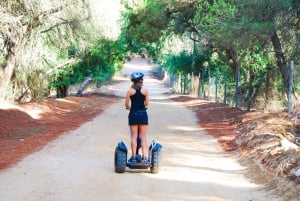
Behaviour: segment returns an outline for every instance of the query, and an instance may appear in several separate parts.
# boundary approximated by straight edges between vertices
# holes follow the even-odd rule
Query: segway
[[[127,167],[131,169],[146,169],[150,168],[150,172],[153,173],[158,173],[160,166],[160,162],[162,145],[154,140],[153,139],[151,143],[148,150],[148,159],[147,163],[141,163],[142,157],[139,152],[139,151],[141,147],[141,141],[138,134],[137,142],[136,157],[137,162],[135,163],[131,163],[127,160],[127,156],[128,150],[126,145],[124,141],[119,142],[115,150],[114,162],[115,172],[118,173],[124,173]]]

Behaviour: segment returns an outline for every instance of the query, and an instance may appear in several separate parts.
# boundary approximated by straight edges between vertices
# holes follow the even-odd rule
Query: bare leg
[[[141,139],[142,153],[143,157],[147,157],[148,156],[148,152],[147,137],[146,138],[147,132],[147,125],[139,125],[140,139]]]
[[[130,126],[131,138],[131,146],[132,156],[135,157],[136,155],[137,142],[138,130],[138,125],[132,125]]]

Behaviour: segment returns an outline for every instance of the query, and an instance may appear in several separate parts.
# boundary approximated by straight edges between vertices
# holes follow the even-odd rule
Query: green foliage
[[[38,101],[36,102],[42,101],[48,94],[49,96],[48,85],[48,79],[45,73],[43,70],[39,70],[38,68],[34,69],[33,69],[27,73],[27,79],[28,87],[31,93],[30,93],[32,97],[32,101]]]
[[[163,4],[158,2],[154,3],[156,1],[150,0],[149,0],[146,6],[145,7],[140,9],[136,12],[132,10],[128,12],[129,26],[128,24],[127,30],[127,34],[135,40],[140,43],[149,43],[153,42],[158,41],[162,34],[162,30],[166,29],[167,23],[167,16]]]
[[[182,52],[177,55],[166,55],[166,59],[164,65],[163,63],[163,68],[169,72],[173,74],[177,74],[177,75],[182,73],[184,74],[191,73],[192,71],[193,59],[193,55],[189,54],[186,52]]]
[[[228,65],[227,65],[219,58],[217,54],[215,54],[209,59],[211,59],[208,65],[211,69],[211,74],[212,76],[216,75],[216,69],[218,69],[219,76],[224,77],[226,77],[227,81],[233,83],[234,81],[234,73],[232,69],[233,68],[228,67]]]
[[[110,79],[115,72],[121,69],[123,61],[126,55],[127,49],[125,42],[123,37],[120,37],[118,41],[99,41],[98,45],[87,50],[87,51],[81,59],[81,61],[77,63],[66,68],[61,68],[53,72],[51,79],[52,81],[50,86],[56,88],[63,86],[68,86],[73,84],[80,83],[88,76],[92,75],[94,80],[100,84]],[[71,57],[73,55],[76,48],[72,47],[72,49],[68,52],[71,52]]]
[[[14,81],[17,86],[26,86],[26,88],[22,91],[16,91],[14,92],[19,94],[17,94],[19,98],[17,101],[27,101],[29,100],[38,102],[43,100],[49,93],[48,87],[49,81],[47,76],[43,69],[40,69],[36,67],[30,67],[25,69],[22,73],[17,73]]]
[[[269,63],[268,62],[268,58],[260,48],[259,46],[255,46],[253,49],[248,51],[243,59],[243,60],[241,63],[241,72],[242,80],[246,80],[247,78],[247,73],[250,71],[257,74],[257,75],[266,71],[266,68]]]
[[[220,46],[226,48],[238,45],[236,43],[236,39],[238,39],[242,36],[240,28],[238,21],[237,14],[238,12],[235,6],[223,0],[219,0],[217,1],[213,1],[213,4],[209,1],[205,1],[197,6],[196,12],[191,22],[199,32],[209,35],[209,37],[214,46]]]

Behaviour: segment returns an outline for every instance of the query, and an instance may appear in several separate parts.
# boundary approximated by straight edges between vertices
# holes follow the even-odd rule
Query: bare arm
[[[147,89],[145,89],[144,88],[143,93],[145,96],[145,107],[148,108],[149,104],[149,94]]]
[[[125,107],[126,109],[130,109],[130,104],[129,106],[130,98],[130,90],[128,90],[126,95],[125,102]]]

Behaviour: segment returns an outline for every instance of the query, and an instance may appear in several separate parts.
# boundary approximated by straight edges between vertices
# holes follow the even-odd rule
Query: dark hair
[[[133,82],[133,85],[132,83],[131,88],[136,89],[134,90],[141,89],[143,85],[143,79],[140,79],[139,82]]]

